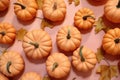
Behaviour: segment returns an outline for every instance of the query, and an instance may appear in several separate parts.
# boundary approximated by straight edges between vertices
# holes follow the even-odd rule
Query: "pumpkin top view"
[[[46,18],[52,21],[62,21],[64,19],[66,12],[66,5],[64,1],[65,0],[44,0],[43,9],[43,14],[45,17]]]
[[[9,6],[10,0],[0,0],[0,11],[2,11],[6,10]]]
[[[16,4],[15,2],[14,5],[14,11],[16,15],[20,20],[24,21],[33,20],[31,19],[35,18],[37,12],[38,6],[36,2],[36,0],[17,0]]]

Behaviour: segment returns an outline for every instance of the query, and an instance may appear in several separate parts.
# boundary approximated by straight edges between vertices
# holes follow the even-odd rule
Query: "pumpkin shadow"
[[[90,33],[93,28],[94,27],[91,28],[86,30],[76,28],[83,34]]]
[[[109,0],[87,0],[91,5],[98,6],[103,5]]]
[[[67,80],[67,79],[69,75],[68,75],[65,77],[61,78],[57,79],[57,78],[50,77],[51,80]]]
[[[9,9],[9,8],[3,11],[0,11],[0,17],[2,17],[6,15]]]

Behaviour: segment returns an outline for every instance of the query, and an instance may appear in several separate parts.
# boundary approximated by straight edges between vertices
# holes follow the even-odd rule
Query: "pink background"
[[[81,0],[80,5],[76,7],[75,8],[74,3],[70,5],[68,4],[67,0],[65,0],[67,7],[67,13],[65,19],[62,24],[56,25],[53,29],[47,28],[45,28],[45,31],[49,33],[52,39],[52,44],[53,46],[52,53],[55,52],[59,52],[59,51],[56,45],[56,35],[58,31],[62,26],[69,25],[73,25],[75,12],[84,7],[89,8],[94,11],[94,13],[96,17],[97,18],[103,15],[104,6],[102,5],[98,6],[94,6],[87,2],[89,1],[85,0]],[[0,22],[8,22],[14,25],[17,30],[21,28],[24,28],[28,30],[29,31],[36,29],[39,29],[40,27],[41,20],[37,18],[34,21],[30,22],[24,22],[24,23],[19,21],[16,17],[14,11],[14,7],[13,3],[17,1],[15,0],[11,0],[10,7],[8,11],[5,14],[1,13],[0,14]],[[23,72],[23,73],[31,71],[35,71],[36,72],[43,76],[47,74],[45,64],[45,59],[43,60],[36,61],[32,60],[28,60],[25,55],[22,46],[22,42],[17,40],[15,40],[15,43],[8,49],[11,50],[17,51],[23,56],[25,63],[25,68]],[[91,49],[95,52],[97,51],[97,48],[99,48],[101,44],[102,38],[104,34],[104,32],[102,31],[98,33],[100,34],[95,34],[94,29],[94,27],[92,30],[86,33],[82,33],[82,40],[81,45],[84,45]],[[81,72],[77,72],[72,66],[72,68],[69,75],[65,78],[59,80],[71,80],[75,77],[77,78],[74,80],[99,80],[99,74],[96,74],[96,71],[97,67],[101,64],[97,64],[93,70],[89,72],[85,73]],[[116,65],[120,58],[118,57],[109,56],[108,54],[107,59],[109,60],[110,64],[114,64]],[[37,17],[43,17],[41,10],[38,10]],[[19,78],[22,74],[17,76],[12,80],[18,80]],[[116,78],[112,78],[112,80],[120,80],[120,75]],[[71,56],[72,54],[68,55],[68,56],[70,59],[71,62]],[[102,64],[106,64],[103,60],[101,63]],[[55,80],[54,78],[53,80]],[[58,80],[57,78],[56,80]]]

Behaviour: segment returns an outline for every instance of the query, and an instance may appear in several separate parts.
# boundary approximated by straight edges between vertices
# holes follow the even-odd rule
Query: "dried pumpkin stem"
[[[108,64],[109,67],[110,65],[110,64],[106,58],[102,59]]]
[[[4,36],[6,34],[3,30],[2,32],[0,32],[1,35]]]
[[[85,60],[84,56],[83,58],[83,53],[82,52],[83,46],[81,46],[80,49],[79,54],[81,58],[81,61],[84,62]]]
[[[54,2],[53,9],[54,10],[58,9],[57,8],[57,2]]]
[[[33,45],[36,49],[37,48],[39,47],[39,44],[37,43],[30,42],[29,44]]]
[[[8,62],[6,66],[7,72],[10,73],[12,73],[10,71],[10,67],[12,63],[9,61]]]
[[[120,8],[120,0],[119,0],[118,5],[115,7]]]
[[[22,9],[25,9],[26,8],[23,4],[19,3],[15,3],[13,4],[21,6]]]
[[[83,20],[87,20],[88,17],[94,19],[96,19],[94,17],[90,15],[85,15],[87,16],[83,16]]]
[[[120,38],[118,38],[113,41],[117,44],[120,43]]]
[[[72,38],[71,37],[70,34],[70,29],[68,29],[67,38],[68,39]]]
[[[53,71],[58,67],[58,63],[56,61],[53,65],[52,70]]]

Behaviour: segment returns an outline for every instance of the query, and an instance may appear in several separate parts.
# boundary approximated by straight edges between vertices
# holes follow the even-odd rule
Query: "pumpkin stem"
[[[0,32],[1,35],[4,36],[6,34],[3,30],[2,32]]]
[[[118,5],[115,7],[120,8],[120,0],[119,0]]]
[[[88,16],[89,17],[93,19],[96,19],[94,17],[90,15],[85,15],[87,16],[83,16],[83,20],[87,20]]]
[[[15,3],[13,4],[21,6],[22,9],[25,9],[26,8],[23,4],[19,3]]]
[[[67,38],[68,39],[72,38],[71,37],[70,34],[70,29],[68,29]]]
[[[30,42],[29,44],[33,45],[36,49],[37,48],[39,47],[39,44],[37,43]]]
[[[12,63],[9,61],[8,62],[6,66],[7,72],[10,73],[12,73],[10,71],[10,67]]]
[[[58,67],[58,63],[56,61],[53,65],[52,70],[53,71]]]
[[[58,9],[57,8],[57,2],[54,2],[53,9],[54,10]]]
[[[81,46],[80,49],[79,54],[81,58],[81,61],[84,62],[85,60],[84,56],[83,58],[83,53],[82,52],[83,46]]]
[[[113,41],[117,44],[120,43],[120,39],[118,38]]]

